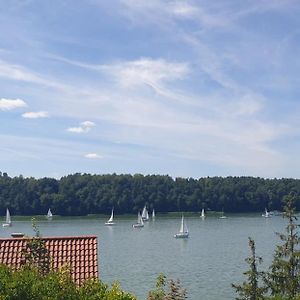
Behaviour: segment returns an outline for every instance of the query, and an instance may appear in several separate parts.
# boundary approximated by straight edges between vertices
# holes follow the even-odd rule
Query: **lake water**
[[[220,219],[214,215],[203,220],[197,215],[185,217],[191,236],[187,239],[176,239],[172,236],[180,229],[180,216],[157,215],[156,219],[145,223],[145,227],[141,229],[133,229],[132,224],[136,222],[136,217],[114,217],[117,224],[113,227],[103,226],[109,216],[69,217],[55,217],[51,222],[44,219],[38,220],[38,225],[43,236],[84,235],[96,235],[98,239],[98,255],[101,280],[107,283],[117,280],[123,289],[134,293],[141,300],[146,299],[147,292],[155,286],[155,279],[159,273],[163,273],[169,277],[175,279],[179,278],[183,286],[188,292],[188,299],[194,300],[203,299],[207,300],[234,299],[235,293],[231,287],[231,283],[240,283],[243,278],[242,273],[249,268],[243,260],[249,255],[248,236],[255,238],[257,254],[263,257],[264,261],[261,270],[270,264],[275,247],[280,242],[274,232],[284,232],[285,222],[282,217],[263,218],[260,214],[254,215],[229,215],[227,219]],[[0,237],[9,237],[11,232],[23,232],[27,235],[33,235],[30,218],[13,218],[13,227],[0,229]]]

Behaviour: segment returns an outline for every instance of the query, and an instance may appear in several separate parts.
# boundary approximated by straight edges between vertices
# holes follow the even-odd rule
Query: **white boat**
[[[153,208],[152,214],[152,218],[155,218],[155,210]]]
[[[8,227],[12,225],[10,213],[8,208],[7,207],[6,214],[6,218],[5,223],[2,224],[3,227]]]
[[[145,205],[142,212],[142,217],[143,221],[149,221],[149,216],[148,209],[147,211],[146,205]]]
[[[227,219],[227,216],[224,215],[224,211],[222,211],[222,215],[218,218],[223,219]]]
[[[180,231],[178,233],[173,236],[176,238],[188,238],[189,236],[189,232],[186,224],[184,220],[184,216],[182,214],[181,224]]]
[[[116,224],[113,219],[114,219],[114,210],[112,209],[111,215],[109,219],[105,224],[106,225],[115,225]]]
[[[139,211],[138,213],[138,219],[137,223],[132,225],[134,229],[135,228],[140,228],[144,227],[144,224],[143,219]]]
[[[261,215],[263,216],[261,217],[270,218],[271,217],[270,213],[268,211],[266,207],[265,209],[265,213]]]
[[[50,220],[51,218],[52,220],[53,215],[50,208],[49,207],[48,212],[46,218]]]
[[[205,217],[205,211],[202,207],[201,216],[200,216],[203,220]]]

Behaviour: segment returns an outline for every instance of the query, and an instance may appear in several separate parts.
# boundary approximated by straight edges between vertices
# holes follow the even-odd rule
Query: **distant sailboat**
[[[200,218],[201,217],[203,220],[205,217],[205,211],[203,207],[202,209]]]
[[[46,215],[47,219],[50,219],[48,220],[52,219],[53,215],[50,208],[48,210],[47,217]]]
[[[149,221],[149,216],[148,209],[147,211],[146,205],[145,205],[142,212],[142,217],[143,221]]]
[[[182,214],[181,224],[180,231],[178,233],[173,236],[176,238],[188,238],[189,236],[189,232],[186,224],[184,220],[184,216]]]
[[[224,210],[222,210],[222,215],[218,218],[223,219],[227,219],[227,216],[224,215]]]
[[[12,225],[10,213],[8,208],[7,207],[6,214],[6,218],[5,223],[2,224],[3,227],[8,227]]]
[[[135,228],[139,228],[144,227],[144,224],[143,219],[139,211],[138,213],[138,218],[137,223],[132,225],[134,229]]]
[[[152,213],[152,218],[155,218],[155,212],[154,207]]]
[[[114,209],[112,209],[111,215],[109,219],[105,224],[106,225],[115,225],[116,223],[114,221]]]
[[[266,207],[265,209],[265,213],[261,215],[263,216],[261,217],[270,218],[271,217],[270,213],[268,211]]]

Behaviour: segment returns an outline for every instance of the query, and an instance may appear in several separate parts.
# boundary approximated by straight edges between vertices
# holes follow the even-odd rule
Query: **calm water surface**
[[[142,229],[133,229],[131,225],[137,221],[135,217],[114,217],[117,224],[113,227],[103,226],[108,217],[98,216],[65,218],[55,217],[51,222],[43,219],[37,221],[43,236],[76,235],[96,235],[98,239],[98,244],[100,276],[104,282],[110,283],[116,280],[120,282],[122,289],[135,293],[139,300],[146,299],[147,291],[155,287],[155,279],[160,272],[174,279],[180,278],[183,287],[188,289],[188,299],[195,300],[203,299],[207,300],[234,299],[235,294],[230,283],[240,283],[243,278],[242,274],[247,268],[244,258],[249,255],[248,242],[248,235],[255,239],[257,252],[264,260],[263,268],[271,262],[273,251],[278,239],[274,232],[283,232],[285,223],[282,217],[277,216],[267,219],[258,215],[229,215],[227,219],[221,219],[212,216],[203,220],[197,216],[185,217],[190,233],[190,238],[184,240],[172,238],[180,226],[180,217],[162,216],[157,216],[155,220],[149,220]],[[11,232],[23,232],[28,235],[33,235],[30,218],[14,218],[12,228],[0,228],[0,237],[9,237]]]

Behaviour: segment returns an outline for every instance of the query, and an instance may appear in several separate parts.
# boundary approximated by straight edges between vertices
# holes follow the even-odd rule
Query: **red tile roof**
[[[56,270],[65,265],[70,266],[72,277],[77,284],[81,283],[85,280],[91,278],[98,278],[97,240],[97,236],[80,236],[76,237],[42,237],[41,239],[44,241],[50,257],[50,265],[52,270]],[[20,268],[23,257],[22,250],[26,248],[26,244],[29,239],[27,238],[0,238],[0,263],[10,266],[15,270]]]

